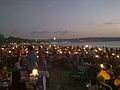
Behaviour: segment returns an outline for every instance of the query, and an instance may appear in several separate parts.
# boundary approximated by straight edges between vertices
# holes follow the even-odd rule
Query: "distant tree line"
[[[14,42],[18,43],[27,42],[31,42],[33,40],[19,38],[18,37],[10,36],[7,38],[6,39],[4,35],[0,33],[0,45],[4,43],[11,43],[9,42],[14,43]]]
[[[65,39],[57,39],[55,40],[51,39],[37,40],[37,42],[66,42],[64,41],[73,42],[95,42],[108,41],[108,42],[111,41],[120,41],[120,37],[89,37],[87,38],[79,38]],[[34,40],[20,38],[12,36],[10,36],[7,38],[2,34],[0,32],[0,45],[3,43],[11,43],[9,42],[13,43],[16,42],[14,43],[18,43],[29,42],[27,43],[32,42],[36,42],[36,40],[32,39]]]
[[[57,40],[50,39],[47,41],[56,42],[67,42],[65,41],[70,42],[74,42],[72,43],[81,42],[105,42],[116,41],[120,41],[120,37],[90,37],[86,38],[78,38],[64,39],[55,39]]]
[[[0,33],[0,44],[2,44],[5,40],[5,39],[4,35]]]

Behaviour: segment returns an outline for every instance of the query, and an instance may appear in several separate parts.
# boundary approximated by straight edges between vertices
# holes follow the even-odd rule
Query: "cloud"
[[[68,31],[62,31],[58,30],[58,31],[53,32],[53,34],[62,34],[63,35],[69,33]]]
[[[52,32],[47,31],[42,31],[39,33],[44,34],[48,34]]]
[[[66,34],[70,32],[67,31],[63,31],[62,34]]]
[[[120,24],[120,22],[107,22],[103,24],[105,25],[109,25],[116,24]]]
[[[16,31],[12,31],[11,34],[15,34],[15,35],[19,33]]]
[[[120,23],[120,19],[114,19],[113,21],[101,23],[102,24],[98,24],[99,27],[103,27],[107,25],[119,25]]]
[[[13,36],[21,36],[22,34],[22,32],[15,30],[9,33]]]
[[[34,31],[30,32],[30,34],[34,35],[38,35],[47,34],[51,33],[48,31]]]
[[[52,32],[55,34],[61,33],[61,31],[54,31],[56,32]]]
[[[69,31],[59,31],[61,30],[56,31],[52,31],[48,30],[50,31],[46,30],[44,31],[33,31],[29,32],[29,35],[32,36],[49,36],[47,35],[52,36],[60,36],[64,35],[69,34]]]

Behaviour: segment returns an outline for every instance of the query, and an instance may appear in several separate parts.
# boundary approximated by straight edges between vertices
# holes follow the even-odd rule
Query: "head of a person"
[[[14,71],[12,74],[12,81],[13,83],[18,82],[21,78],[20,71],[18,70],[19,71]]]
[[[40,47],[38,47],[38,50],[42,53],[44,53],[43,49]]]
[[[0,70],[5,71],[7,70],[7,65],[2,63],[1,65],[0,63]]]
[[[38,50],[41,50],[43,48],[39,47],[38,46]]]
[[[29,45],[28,47],[28,51],[33,51],[33,46]]]
[[[91,85],[95,85],[96,83],[96,79],[91,79]]]
[[[2,63],[0,63],[0,73],[2,73]]]
[[[7,69],[7,65],[5,63],[3,66],[3,70],[6,71]]]
[[[115,77],[120,78],[120,68],[119,67],[114,70]]]
[[[110,74],[112,70],[112,68],[110,64],[106,64],[105,67],[106,72]]]

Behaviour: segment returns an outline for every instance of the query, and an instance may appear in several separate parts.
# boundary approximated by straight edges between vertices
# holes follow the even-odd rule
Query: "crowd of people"
[[[0,73],[0,83],[1,81],[0,90],[30,90],[36,89],[34,90],[46,90],[46,87],[44,81],[45,83],[45,79],[48,74],[47,70],[46,63],[44,56],[40,50],[39,50],[38,54],[42,57],[37,58],[37,56],[34,50],[33,46],[29,45],[26,49],[27,49],[27,53],[22,52],[22,49],[21,48],[17,50],[18,49],[14,49],[14,51],[12,51],[13,49],[10,51],[10,47],[9,49],[8,47],[3,49],[2,47],[1,50],[1,55],[0,59],[1,57],[0,64],[1,62]],[[39,83],[35,83],[31,81],[26,80],[27,77],[30,77],[30,73],[31,74],[33,69],[37,69],[39,73],[39,75],[38,79]],[[9,81],[10,83],[7,82]],[[4,54],[5,52],[5,56]],[[9,76],[8,74],[9,72]]]
[[[34,90],[32,89],[41,90],[46,90],[46,82],[49,77],[49,73],[48,70],[50,70],[54,67],[60,67],[58,66],[66,67],[70,63],[77,67],[77,66],[81,64],[86,63],[90,65],[95,65],[96,67],[96,69],[100,67],[101,64],[106,63],[99,71],[98,74],[96,72],[97,81],[98,81],[100,85],[98,86],[104,86],[109,88],[111,90],[119,90],[120,82],[119,75],[120,70],[119,72],[120,65],[119,67],[120,59],[120,48],[94,47],[88,46],[90,45],[78,46],[73,46],[53,45],[47,44],[25,45],[21,45],[11,44],[4,47],[1,46],[0,51],[0,64],[1,62],[0,69],[0,84],[1,82],[0,90],[6,90],[4,89],[15,90]],[[39,74],[39,78],[37,78],[37,80],[35,84],[34,85],[32,81],[25,80],[31,75],[33,69],[35,69],[35,68],[38,70]],[[111,79],[114,80],[112,86],[108,85],[106,81],[111,80]],[[4,82],[8,81],[7,86]],[[101,90],[105,90],[103,89],[105,88],[101,87]],[[112,74],[112,78],[110,77]],[[116,88],[118,89],[113,89]]]

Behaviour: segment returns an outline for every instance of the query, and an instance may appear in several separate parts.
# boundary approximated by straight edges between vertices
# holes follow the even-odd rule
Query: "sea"
[[[56,44],[58,45],[62,45],[69,46],[67,45],[74,46],[78,46],[91,45],[93,47],[102,47],[115,48],[120,48],[120,41],[110,41],[104,42],[106,41],[102,42],[104,41],[100,42],[101,41],[97,42],[61,42]]]

